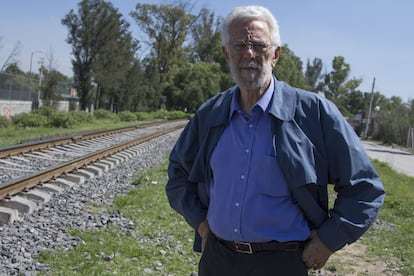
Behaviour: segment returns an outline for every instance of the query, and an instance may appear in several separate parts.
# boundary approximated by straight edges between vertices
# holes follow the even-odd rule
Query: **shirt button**
[[[249,149],[245,149],[245,152],[248,153],[249,153]]]
[[[240,203],[239,205],[239,202],[236,202],[235,205],[237,207],[239,207]]]
[[[249,124],[249,127],[252,128],[253,128],[253,124]]]
[[[246,176],[242,175],[241,174],[240,179],[244,180],[246,178],[244,177]]]
[[[234,232],[237,233],[238,231],[238,229],[236,228],[234,228]]]

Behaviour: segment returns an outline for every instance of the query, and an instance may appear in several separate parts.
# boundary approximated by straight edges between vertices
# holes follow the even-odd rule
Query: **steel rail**
[[[128,127],[124,127],[106,130],[102,130],[86,132],[79,134],[74,134],[56,138],[47,139],[39,141],[32,142],[1,148],[0,149],[0,158],[9,157],[13,155],[29,152],[61,145],[72,143],[77,141],[90,139],[106,135],[134,130],[148,127],[155,126],[182,120],[170,120],[168,121],[160,121],[142,124]]]
[[[84,156],[56,166],[25,177],[20,178],[6,183],[0,184],[0,199],[10,198],[12,196],[21,192],[26,191],[36,186],[54,179],[60,176],[84,167],[92,163],[108,157],[134,146],[148,141],[155,138],[162,136],[179,129],[183,127],[181,125],[137,138],[133,140],[116,145]]]

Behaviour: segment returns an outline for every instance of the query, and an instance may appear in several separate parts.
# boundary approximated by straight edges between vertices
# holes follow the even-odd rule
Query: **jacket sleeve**
[[[199,143],[198,124],[196,116],[192,118],[183,131],[170,154],[169,158],[168,175],[168,181],[166,185],[166,193],[171,207],[184,217],[188,224],[196,230],[198,226],[206,217],[207,213],[207,209],[201,201],[199,197],[198,188],[199,190],[198,183],[189,180],[189,176],[193,167],[194,162],[198,155]]]
[[[321,113],[321,121],[324,134],[325,144],[325,150],[327,154],[328,163],[329,183],[333,184],[337,195],[333,207],[329,212],[329,217],[321,226],[318,231],[320,238],[332,251],[336,251],[344,246],[357,240],[371,225],[375,219],[384,201],[385,193],[380,179],[369,159],[359,138],[346,120],[332,103],[326,102],[323,106]]]

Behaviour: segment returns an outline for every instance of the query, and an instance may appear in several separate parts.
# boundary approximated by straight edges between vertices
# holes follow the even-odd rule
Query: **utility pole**
[[[29,76],[29,100],[32,100],[32,110],[33,108],[33,104],[35,101],[36,100],[32,99],[31,91],[31,87],[32,77],[31,79],[32,67],[33,55],[37,53],[44,53],[44,51],[42,50],[31,51],[30,64],[29,73],[28,78]],[[39,103],[37,100],[37,105],[39,105]],[[38,94],[40,93],[39,91]]]
[[[372,108],[374,92],[375,82],[375,77],[374,77],[372,85],[371,95],[369,107],[368,114],[367,118],[365,131],[364,136],[363,138],[366,139],[368,138],[368,134],[369,126],[371,118]]]

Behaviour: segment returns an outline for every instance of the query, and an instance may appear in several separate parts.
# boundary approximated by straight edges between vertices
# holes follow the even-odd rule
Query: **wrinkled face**
[[[269,28],[266,22],[260,20],[248,19],[240,19],[233,22],[230,26],[230,40],[228,44],[223,47],[223,53],[228,63],[234,80],[241,89],[256,90],[263,88],[267,88],[270,82],[272,75],[272,70],[279,56],[280,50],[279,46],[274,52],[274,48],[271,44],[271,38]]]

